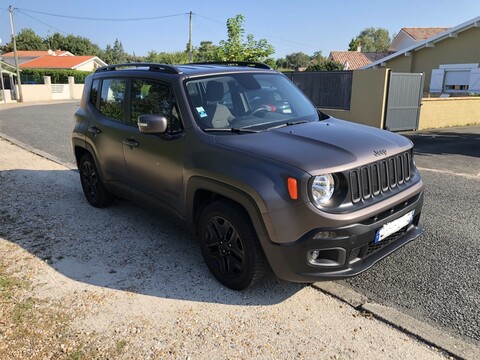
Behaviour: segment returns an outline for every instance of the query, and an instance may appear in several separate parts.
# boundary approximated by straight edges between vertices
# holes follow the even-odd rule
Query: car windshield
[[[301,91],[288,79],[284,75],[276,74],[241,73],[210,77],[186,81],[186,86],[191,105],[198,124],[204,131],[256,132],[289,125],[319,120],[317,110]]]

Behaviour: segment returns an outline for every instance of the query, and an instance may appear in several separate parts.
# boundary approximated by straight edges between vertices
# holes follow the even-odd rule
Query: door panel
[[[87,139],[93,146],[96,151],[97,159],[99,167],[105,181],[122,182],[126,182],[126,170],[123,156],[122,141],[128,133],[129,126],[124,123],[125,96],[126,86],[126,79],[104,79],[101,83],[97,79],[100,90],[97,95],[97,93],[92,92],[92,97],[98,96],[98,100],[91,97],[90,101],[95,107],[94,114],[91,119],[87,132]]]
[[[159,202],[175,211],[180,212],[182,197],[184,138],[183,133],[179,132],[172,136],[173,128],[178,126],[179,120],[175,110],[175,103],[170,86],[162,83],[139,79],[132,79],[130,97],[131,101],[130,123],[129,132],[122,142],[124,156],[129,182],[136,190],[153,197]],[[142,134],[136,125],[138,117],[143,114],[156,114],[165,115],[169,120],[168,134]]]

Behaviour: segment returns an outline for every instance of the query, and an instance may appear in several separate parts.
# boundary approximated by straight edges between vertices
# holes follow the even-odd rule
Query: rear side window
[[[125,94],[126,88],[126,79],[104,79],[102,83],[101,93],[100,98],[100,103],[99,110],[103,115],[116,120],[123,121],[124,107]]]
[[[98,79],[94,79],[96,80],[93,80],[92,85],[90,92],[89,102],[94,106],[96,107],[97,105],[97,101],[99,89],[100,82]]]

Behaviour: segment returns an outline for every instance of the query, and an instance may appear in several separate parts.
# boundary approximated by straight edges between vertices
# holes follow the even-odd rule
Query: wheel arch
[[[87,153],[92,157],[94,161],[101,179],[105,182],[105,178],[101,168],[95,152],[93,147],[87,142],[82,140],[72,139],[72,143],[74,154],[76,160],[77,168],[79,167],[80,160],[83,155]]]
[[[76,162],[77,168],[79,167],[80,160],[82,156],[86,153],[90,153],[91,156],[91,152],[88,151],[85,147],[75,144],[73,146],[74,154]]]
[[[248,193],[232,186],[218,181],[196,176],[191,178],[188,183],[186,195],[186,220],[188,228],[193,234],[197,235],[197,226],[199,217],[203,210],[209,203],[223,199],[230,201],[241,207],[250,220],[255,230],[263,248],[265,248],[263,243],[269,240],[268,232],[262,214],[266,211],[265,204],[261,201],[257,201]]]

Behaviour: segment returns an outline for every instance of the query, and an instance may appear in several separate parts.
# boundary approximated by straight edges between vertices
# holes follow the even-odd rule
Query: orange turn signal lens
[[[298,198],[298,191],[297,180],[293,178],[289,177],[288,180],[288,189],[290,197],[293,200],[297,200]]]

